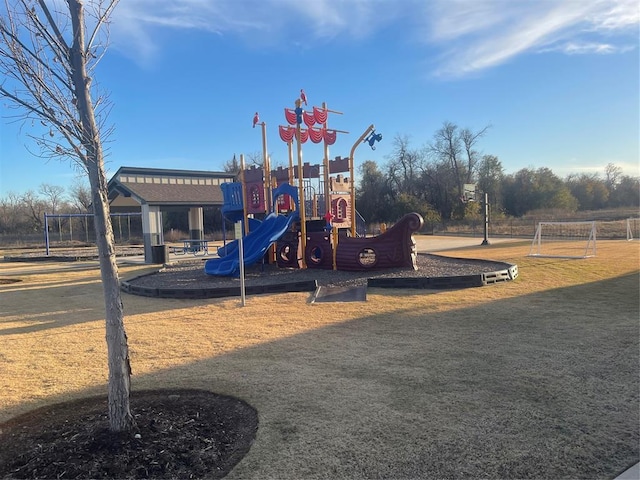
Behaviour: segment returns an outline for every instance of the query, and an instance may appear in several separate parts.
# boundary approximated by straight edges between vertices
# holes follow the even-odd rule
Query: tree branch
[[[0,94],[7,97],[27,110],[31,113],[33,113],[40,118],[44,118],[48,120],[53,123],[57,123],[55,116],[53,116],[47,111],[41,110],[35,107],[31,104],[14,95],[7,91],[4,87],[0,86]]]
[[[93,43],[101,27],[107,20],[113,10],[119,2],[121,0],[112,0],[99,18],[94,29],[93,30],[87,43],[86,52],[89,53],[93,45]]]
[[[67,49],[65,53],[67,60],[69,57],[69,47],[66,42],[50,12],[44,0],[37,0],[43,12],[47,18],[49,24],[54,32],[57,39],[61,47],[63,46]]]
[[[29,48],[12,32],[7,29],[4,23],[0,23],[0,32],[5,39],[4,43],[11,48],[11,54],[9,54],[4,50],[0,50],[0,55],[4,56],[11,60],[14,64],[19,65],[21,60],[16,57],[16,51],[25,52],[34,60],[51,73],[56,79],[62,83],[72,92],[72,86],[63,78],[59,75],[41,58]],[[12,42],[18,45],[20,49],[11,46]],[[12,41],[10,42],[7,41],[7,36]]]

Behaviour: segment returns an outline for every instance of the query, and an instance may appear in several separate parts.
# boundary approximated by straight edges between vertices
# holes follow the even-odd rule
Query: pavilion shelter
[[[189,238],[199,240],[204,239],[204,226],[203,207],[223,207],[223,195],[220,187],[222,183],[235,181],[235,174],[227,172],[182,170],[130,167],[120,167],[108,183],[108,192],[110,205],[112,212],[129,212],[140,211],[142,215],[142,227],[145,259],[145,263],[153,263],[153,247],[164,246],[162,211],[178,207],[188,208]]]

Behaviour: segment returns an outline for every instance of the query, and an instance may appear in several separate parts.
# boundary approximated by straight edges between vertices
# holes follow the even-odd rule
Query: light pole
[[[356,213],[355,190],[355,182],[353,177],[355,176],[354,165],[354,156],[356,148],[365,141],[369,144],[372,149],[375,149],[374,144],[377,140],[379,142],[382,138],[382,134],[374,134],[375,127],[372,123],[353,145],[353,146],[350,152],[349,161],[349,170],[352,177],[350,183],[350,187],[351,213],[350,217],[351,221],[351,236],[356,237]]]
[[[265,214],[268,215],[271,210],[271,173],[270,160],[267,153],[267,149],[266,122],[260,122],[259,112],[255,112],[253,119],[253,129],[257,125],[261,126],[262,142],[263,164],[263,176],[265,203]],[[242,169],[244,169],[243,165]]]

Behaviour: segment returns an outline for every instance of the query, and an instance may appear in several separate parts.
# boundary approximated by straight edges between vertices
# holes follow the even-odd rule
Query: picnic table
[[[194,239],[186,239],[182,241],[183,243],[183,247],[173,247],[173,253],[179,255],[191,253],[195,256],[200,255],[208,255],[208,240]]]

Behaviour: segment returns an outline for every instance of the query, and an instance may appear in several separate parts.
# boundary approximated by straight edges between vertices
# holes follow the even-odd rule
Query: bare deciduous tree
[[[124,318],[108,199],[107,180],[105,172],[103,142],[111,130],[105,125],[107,101],[104,95],[100,95],[92,78],[95,67],[106,50],[108,19],[119,0],[96,0],[85,2],[81,0],[69,0],[50,2],[43,0],[4,0],[4,7],[0,21],[0,71],[4,77],[0,86],[0,95],[17,109],[16,119],[44,128],[44,132],[30,135],[40,148],[40,156],[70,161],[87,173],[90,185],[106,312],[106,338],[108,350],[108,402],[110,427],[113,432],[130,430],[134,422],[130,409],[129,399],[131,374],[127,338],[124,327]]]
[[[608,163],[605,168],[605,179],[606,185],[610,192],[614,190],[619,181],[622,176],[622,168],[612,163]]]
[[[70,192],[70,198],[76,213],[88,213],[91,209],[91,188],[79,179],[77,179],[71,187]]]
[[[450,122],[444,122],[442,127],[435,133],[433,141],[429,146],[429,152],[438,160],[448,163],[454,175],[455,179],[458,197],[463,199],[463,187],[464,183],[471,183],[475,170],[477,164],[480,159],[480,154],[475,149],[478,140],[485,134],[489,127],[489,125],[476,132],[466,129],[460,130],[458,126]]]
[[[44,220],[44,213],[46,213],[46,205],[31,189],[21,196],[21,201],[28,210],[30,218],[30,222],[32,223],[34,230],[42,231]]]
[[[20,232],[22,213],[22,199],[18,194],[9,192],[6,197],[0,199],[0,233]]]
[[[245,168],[253,167],[257,167],[259,168],[263,167],[264,162],[263,153],[260,151],[256,151],[245,154]]]
[[[38,192],[48,199],[47,207],[50,208],[49,213],[59,213],[58,208],[61,203],[63,199],[64,193],[64,187],[44,183],[40,185]]]
[[[409,137],[405,135],[395,135],[393,142],[393,150],[388,159],[388,176],[394,188],[397,193],[405,193],[414,196],[419,196],[420,187],[418,182],[420,172],[424,167],[425,158],[423,152],[410,148],[409,141]]]
[[[237,175],[240,170],[240,163],[235,154],[234,154],[232,158],[223,164],[223,171],[225,172],[232,173]]]

